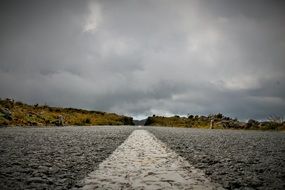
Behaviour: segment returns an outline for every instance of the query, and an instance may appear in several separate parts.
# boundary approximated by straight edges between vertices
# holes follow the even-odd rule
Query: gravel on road
[[[64,189],[77,188],[83,185],[79,182],[89,173],[98,167],[99,163],[108,157],[131,133],[135,127],[119,126],[110,127],[112,126],[98,127],[75,127],[41,128],[0,128],[0,189]]]
[[[196,168],[204,170],[206,174],[215,182],[222,184],[224,188],[229,189],[285,189],[285,132],[279,132],[232,130],[215,130],[201,129],[181,128],[159,127],[144,127],[154,134],[159,139],[164,142],[173,150],[189,161]]]

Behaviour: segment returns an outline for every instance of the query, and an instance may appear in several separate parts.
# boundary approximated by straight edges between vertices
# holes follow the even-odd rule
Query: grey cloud
[[[19,1],[13,0],[4,2],[0,9],[0,59],[0,97],[11,97],[30,103],[47,103],[53,105],[109,111],[135,116],[145,116],[153,114],[208,114],[220,112],[233,117],[262,119],[271,114],[284,115],[285,109],[284,70],[285,50],[284,1],[238,1],[226,0],[202,1],[198,0],[186,1],[132,1],[128,0],[116,1]]]

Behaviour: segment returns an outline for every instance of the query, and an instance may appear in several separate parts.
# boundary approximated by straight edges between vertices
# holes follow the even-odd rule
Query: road
[[[164,144],[164,143],[174,152],[181,156],[198,170],[202,171],[208,179],[215,183],[220,184],[227,189],[285,189],[285,132],[278,132],[243,131],[223,130],[213,130],[191,129],[156,127],[144,127],[140,128],[129,126],[107,126],[103,127],[73,127],[51,128],[1,128],[0,131],[0,189],[74,189],[84,187],[84,180],[90,173],[99,171],[99,166],[107,160],[112,158],[113,153],[131,135],[134,130],[145,130],[152,134]],[[148,137],[144,137],[145,141],[147,141]],[[143,143],[148,147],[147,142]]]
[[[69,189],[73,187],[79,187],[83,185],[79,183],[85,176],[96,168],[98,164],[108,157],[131,133],[134,128],[128,127],[60,127],[58,128],[0,128],[0,140],[0,185],[1,189]]]
[[[240,130],[219,130],[171,128],[166,128],[158,127],[149,129],[153,134],[167,144],[172,149],[185,158],[198,169],[202,169],[211,179],[223,185],[224,188],[231,189],[285,189],[285,132],[278,132],[248,131]]]

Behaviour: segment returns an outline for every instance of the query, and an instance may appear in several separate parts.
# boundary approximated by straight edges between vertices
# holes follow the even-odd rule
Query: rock
[[[0,111],[3,115],[4,113],[4,118],[10,120],[14,119],[12,118],[12,114],[9,109],[0,107]]]
[[[64,117],[61,115],[59,115],[58,118],[59,122],[59,126],[63,126],[64,124]]]
[[[57,126],[64,126],[64,117],[61,115],[60,115],[57,117],[59,118],[51,122],[53,124]]]

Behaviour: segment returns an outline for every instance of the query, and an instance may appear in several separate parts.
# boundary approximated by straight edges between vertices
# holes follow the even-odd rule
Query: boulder
[[[64,117],[61,115],[59,115],[57,119],[53,121],[52,120],[52,124],[54,124],[56,126],[63,126],[64,124]]]
[[[0,111],[3,115],[4,113],[4,118],[8,120],[12,120],[13,118],[12,119],[12,114],[9,109],[0,107]]]

